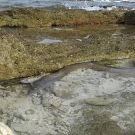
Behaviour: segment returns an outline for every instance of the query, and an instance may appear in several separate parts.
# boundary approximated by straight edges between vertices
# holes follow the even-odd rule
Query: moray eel
[[[67,66],[59,70],[58,72],[50,74],[51,75],[41,77],[36,80],[32,82],[30,82],[33,88],[34,89],[30,90],[29,94],[31,94],[37,92],[37,91],[45,88],[49,86],[53,83],[59,80],[71,72],[81,68],[84,69],[91,69],[99,71],[105,71],[109,73],[125,74],[130,73],[130,74],[135,73],[135,68],[116,68],[105,66],[100,65],[90,62],[85,62],[81,63],[78,63]],[[26,82],[21,81],[24,83]]]

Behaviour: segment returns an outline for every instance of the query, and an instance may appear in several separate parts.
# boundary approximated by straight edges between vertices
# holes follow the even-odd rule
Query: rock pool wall
[[[51,10],[47,10],[32,8],[23,8],[21,9],[15,9],[1,12],[0,15],[0,25],[1,27],[5,26],[12,27],[37,27],[56,26],[66,26],[77,25],[88,24],[92,24],[115,23],[123,23],[123,18],[125,11],[118,11],[120,12],[114,11],[99,11],[101,12],[93,11],[93,12],[82,10],[73,10],[63,9]]]
[[[79,62],[93,60],[113,59],[120,58],[127,58],[134,57],[135,55],[135,37],[130,35],[112,36],[114,35],[97,35],[93,36],[90,38],[80,41],[75,40],[67,42],[63,42],[51,44],[38,44],[30,42],[24,42],[25,36],[22,41],[22,36],[20,35],[4,31],[1,30],[1,34],[0,43],[1,44],[0,53],[1,57],[0,66],[1,71],[0,80],[9,79],[19,77],[30,76],[36,74],[43,73],[41,72],[49,73],[53,71],[57,70],[67,65]]]
[[[87,11],[79,9],[70,10],[61,8],[60,9],[50,10],[41,9],[33,8],[22,8],[20,9],[16,9],[0,12],[0,27],[37,27],[56,26],[73,26],[85,24],[112,24],[116,23],[121,24],[135,24],[135,20],[134,15],[135,15],[135,11],[126,11],[122,10],[116,11],[118,10],[106,11]]]
[[[31,8],[23,8],[21,9],[16,9],[0,12],[0,28],[1,26],[0,33],[1,37],[0,38],[0,70],[1,68],[0,75],[0,80],[10,79],[12,78],[29,76],[39,74],[43,72],[48,73],[59,69],[67,65],[79,62],[86,61],[101,60],[105,59],[128,58],[135,56],[135,39],[134,35],[127,34],[127,35],[120,34],[119,36],[115,35],[93,35],[84,40],[84,38],[80,39],[76,39],[72,35],[72,39],[65,42],[55,43],[51,44],[39,44],[31,39],[27,40],[26,36],[22,34],[17,32],[13,29],[7,30],[9,29],[1,27],[23,27],[27,28],[32,27],[37,27],[35,28],[50,26],[73,26],[85,24],[120,23],[126,23],[130,24],[129,20],[134,13],[134,11],[130,12],[122,11],[98,11],[90,12],[82,10],[66,10],[68,9],[47,10]],[[57,34],[61,35],[62,38],[65,32],[60,31]],[[131,12],[131,16],[129,15]]]

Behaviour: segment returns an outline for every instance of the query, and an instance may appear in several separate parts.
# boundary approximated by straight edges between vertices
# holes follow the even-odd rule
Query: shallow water
[[[7,120],[10,121],[10,126],[14,132],[18,135],[36,135],[39,133],[42,135],[48,135],[49,133],[53,135],[58,134],[64,135],[66,134],[71,135],[70,132],[79,135],[91,135],[91,134],[95,126],[97,127],[103,132],[107,132],[109,128],[109,133],[117,135],[125,135],[118,132],[122,131],[127,133],[126,135],[134,135],[135,131],[134,127],[135,125],[135,110],[134,106],[135,102],[135,83],[134,85],[135,78],[131,77],[130,78],[126,77],[108,78],[103,77],[104,72],[95,71],[91,69],[84,70],[80,69],[71,73],[53,84],[48,88],[46,93],[45,90],[39,91],[39,93],[32,96],[26,96],[29,89],[26,85],[15,85],[9,86],[7,91],[2,90],[8,87],[0,87],[0,100],[2,111],[4,111],[0,118],[1,121],[6,123]],[[93,100],[96,102],[85,102],[85,99]],[[106,129],[106,126],[101,129],[100,125],[105,125],[103,124],[108,123]],[[107,103],[103,102],[101,106],[102,99],[108,99]],[[94,135],[100,132],[95,130]],[[82,126],[80,131],[77,127]],[[9,90],[14,88],[14,92]],[[56,109],[55,105],[59,105]],[[109,125],[108,121],[112,121]],[[114,134],[117,130],[118,134]],[[92,123],[96,125],[93,127]],[[9,115],[3,115],[8,114]],[[107,135],[107,133],[104,134]]]
[[[45,39],[49,39],[48,42],[51,38],[51,42],[55,41],[60,40],[64,42],[68,42],[72,40],[76,40],[76,41],[80,39],[82,42],[82,40],[86,40],[90,38],[95,35],[110,35],[114,37],[118,37],[122,35],[126,35],[130,34],[134,35],[131,37],[134,38],[135,30],[134,32],[135,26],[133,25],[125,25],[111,24],[107,24],[105,25],[85,25],[73,27],[60,27],[42,28],[32,28],[22,29],[24,28],[15,29],[17,33],[23,34],[25,38],[27,37],[33,39],[33,42],[37,42],[37,39],[38,41],[38,42],[42,42],[43,40],[46,42],[44,43],[48,43],[47,40],[44,40]],[[41,41],[40,39],[41,37]],[[38,36],[38,39],[37,38]]]

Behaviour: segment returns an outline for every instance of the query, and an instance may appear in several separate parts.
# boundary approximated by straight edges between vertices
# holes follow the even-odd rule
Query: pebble
[[[29,129],[26,125],[25,127],[25,124],[16,124],[18,125],[15,124],[13,125],[12,126],[12,127],[15,131],[20,132],[26,133],[30,130]]]
[[[18,112],[14,112],[13,115],[15,117],[20,118],[21,114]]]
[[[25,121],[29,121],[30,119],[27,115],[23,114],[21,114],[21,119]]]
[[[32,109],[28,109],[30,110],[25,111],[25,114],[30,115],[32,115],[36,112]]]
[[[112,103],[112,100],[109,98],[101,97],[97,97],[95,98],[88,98],[83,101],[86,103],[92,105],[103,106],[108,105]]]
[[[17,118],[22,119],[24,121],[28,121],[29,119],[29,117],[27,115],[19,113],[20,112],[14,112],[13,116]]]
[[[110,77],[110,74],[108,73],[104,73],[104,77],[107,79],[111,78]]]
[[[75,107],[76,105],[76,103],[72,103],[74,102],[70,103],[71,108],[72,107]]]

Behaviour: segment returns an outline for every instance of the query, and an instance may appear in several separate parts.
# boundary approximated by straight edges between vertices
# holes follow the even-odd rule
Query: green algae
[[[2,11],[0,14],[0,27],[23,27],[37,27],[56,26],[72,26],[86,24],[92,24],[115,23],[121,23],[122,18],[125,12],[126,11],[118,11],[120,12],[114,11],[105,11],[95,12],[97,11],[91,12],[79,9],[77,10],[73,9],[75,10],[62,9],[48,10],[32,8],[22,8],[20,9],[15,9],[6,11]]]
[[[94,34],[95,27],[90,29],[88,30],[88,25],[85,27],[76,28],[78,27],[72,27],[73,31],[68,31],[62,27],[63,31],[56,31],[51,28],[39,30],[37,29],[8,29],[1,28],[0,31],[1,36],[0,41],[1,46],[0,50],[0,54],[1,58],[0,65],[1,72],[0,73],[0,80],[11,79],[11,78],[22,77],[41,74],[44,73],[50,73],[70,64],[87,61],[91,61],[110,60],[110,64],[113,63],[113,59],[124,58],[128,58],[135,57],[135,44],[133,34],[122,34],[118,36],[113,36],[107,32],[107,34],[101,34],[105,31],[106,27],[101,25],[96,27],[98,31],[99,26],[100,28],[99,33],[95,32]],[[39,44],[37,43],[45,38],[45,37],[55,39],[67,40],[67,42],[63,42],[50,44]],[[111,27],[115,30],[120,26],[109,25],[107,29]],[[89,30],[90,30],[91,34],[86,40],[84,37],[89,34]],[[77,41],[76,39],[81,39],[81,41]]]

